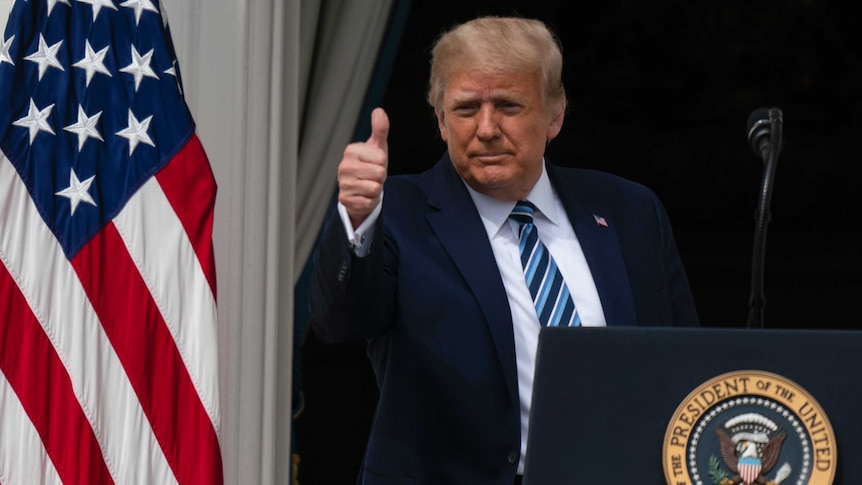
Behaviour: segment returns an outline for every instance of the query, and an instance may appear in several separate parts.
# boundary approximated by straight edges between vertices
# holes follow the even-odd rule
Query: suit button
[[[515,452],[510,452],[507,459],[510,464],[514,464],[518,462],[519,454]]]
[[[339,269],[338,273],[337,278],[340,283],[344,282],[348,273],[348,262],[343,260]]]

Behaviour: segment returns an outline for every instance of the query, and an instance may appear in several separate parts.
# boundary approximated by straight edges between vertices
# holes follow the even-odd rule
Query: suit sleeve
[[[339,342],[355,338],[368,338],[383,335],[389,326],[394,298],[394,272],[387,271],[385,261],[387,252],[387,238],[382,228],[382,217],[378,218],[374,239],[368,256],[356,256],[345,234],[337,213],[332,210],[326,221],[314,254],[309,299],[311,326],[322,340],[328,342]]]
[[[673,326],[699,326],[699,318],[689,284],[686,272],[677,247],[669,218],[661,202],[656,198],[655,205],[660,224],[661,236],[664,249],[664,257],[667,279],[667,286],[670,293]]]

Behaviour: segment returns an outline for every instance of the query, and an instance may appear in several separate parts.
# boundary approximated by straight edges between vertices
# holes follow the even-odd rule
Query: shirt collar
[[[482,220],[489,238],[494,237],[507,221],[510,214],[515,205],[515,201],[501,201],[480,193],[476,191],[464,182]],[[534,204],[542,215],[549,220],[552,224],[557,225],[559,220],[554,192],[543,159],[542,170],[540,177],[527,197],[527,200]]]

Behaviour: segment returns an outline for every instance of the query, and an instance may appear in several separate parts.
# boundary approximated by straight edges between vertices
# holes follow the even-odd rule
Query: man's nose
[[[482,140],[490,140],[500,135],[500,129],[498,117],[499,113],[491,106],[483,106],[476,115],[476,136]]]

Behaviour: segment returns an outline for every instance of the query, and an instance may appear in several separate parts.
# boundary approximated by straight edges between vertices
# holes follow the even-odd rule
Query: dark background
[[[480,14],[516,14],[545,20],[562,39],[569,110],[561,135],[549,146],[548,157],[555,164],[602,169],[642,183],[654,189],[667,207],[704,327],[745,327],[748,321],[755,217],[761,197],[764,164],[747,143],[747,120],[753,109],[777,107],[783,111],[784,148],[779,157],[773,184],[764,263],[765,328],[862,329],[856,303],[862,296],[862,197],[858,196],[859,134],[862,127],[862,36],[850,2],[786,1],[759,2],[611,1],[598,2],[413,0],[382,104],[392,123],[389,139],[391,174],[420,171],[431,166],[444,151],[432,112],[425,100],[430,45],[441,30]],[[297,451],[301,458],[299,481],[304,485],[354,483],[370,425],[377,390],[361,342],[333,345],[321,344],[311,330],[303,343],[301,368],[306,406],[296,423]]]

